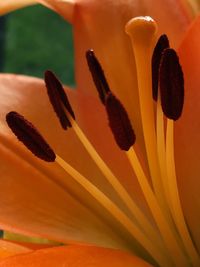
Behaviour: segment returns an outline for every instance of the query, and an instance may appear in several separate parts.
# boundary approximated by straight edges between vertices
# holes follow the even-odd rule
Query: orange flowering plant
[[[121,0],[0,0],[0,14],[26,6],[38,3],[45,5],[73,24],[77,90],[72,90],[65,86],[65,94],[61,83],[51,71],[45,71],[45,83],[41,79],[20,75],[0,74],[0,156],[1,190],[0,213],[0,228],[11,232],[58,241],[61,245],[23,243],[16,241],[0,240],[0,266],[72,266],[76,267],[103,266],[129,267],[136,266],[175,266],[179,267],[200,266],[199,195],[200,152],[199,117],[199,74],[197,62],[200,58],[199,37],[200,18],[193,19],[197,11],[194,1],[181,1],[155,0],[151,1]],[[60,126],[51,106],[50,101],[58,116],[64,131]],[[17,136],[33,154],[16,139],[8,125]],[[40,133],[44,136],[48,143],[41,137]]]

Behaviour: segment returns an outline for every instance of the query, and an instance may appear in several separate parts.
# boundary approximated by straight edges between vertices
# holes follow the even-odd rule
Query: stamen
[[[119,147],[123,150],[128,151],[131,146],[135,143],[136,138],[126,111],[118,99],[110,92],[106,97],[105,101],[105,105],[108,117],[109,123],[109,125],[112,131],[116,141]]]
[[[69,102],[66,94],[62,85],[55,75],[54,73],[49,70],[48,69],[45,73],[45,82],[49,98],[52,105],[58,117],[63,128],[63,129],[67,129],[67,127],[71,127],[71,124],[64,111],[63,106],[64,106],[71,115],[74,119],[75,118],[74,113]]]
[[[159,100],[157,103],[157,128],[158,148],[158,152],[162,174],[163,182],[165,186],[165,194],[166,194],[170,210],[177,229],[186,251],[193,266],[200,266],[200,259],[195,247],[193,243],[186,224],[180,200],[176,176],[174,156],[174,148],[173,125],[173,120],[169,119],[167,120],[166,141],[166,152],[165,149],[165,143],[163,119],[163,114],[161,110],[161,105]],[[161,60],[160,75],[163,75],[162,80],[159,82],[162,83],[161,94],[164,104],[162,104],[163,112],[165,111],[165,115],[174,119],[178,119],[182,111],[183,106],[184,90],[183,74],[175,51],[171,49],[167,49],[167,50],[163,52],[163,59]],[[178,111],[175,109],[178,105]]]
[[[176,120],[180,117],[182,112],[184,100],[184,82],[182,69],[180,65],[178,57],[176,53],[173,49],[165,49],[163,53],[161,62],[160,67],[160,82],[161,102],[162,108],[164,113],[169,119]]]
[[[179,194],[177,182],[175,165],[174,154],[174,121],[169,119],[167,121],[166,145],[166,158],[168,183],[169,193],[169,199],[171,204],[170,206],[173,217],[181,238],[192,263],[192,266],[196,267],[200,267],[200,258],[193,243],[185,221],[180,199]]]
[[[55,160],[55,154],[54,152],[34,126],[22,116],[16,112],[12,111],[6,115],[6,120],[8,125],[16,136],[17,136],[18,140],[22,142],[34,155],[48,162],[54,162]]]
[[[156,106],[156,126],[157,146],[157,150],[160,169],[161,173],[161,177],[164,190],[165,198],[170,212],[170,207],[171,203],[170,202],[169,191],[167,174],[166,157],[165,136],[164,121],[162,109],[160,101],[160,90],[158,90],[159,71],[160,65],[161,60],[163,52],[169,46],[169,42],[166,35],[162,35],[159,40],[154,50],[154,52],[152,60],[152,78],[156,80],[152,82],[152,86],[156,86],[153,89],[153,93],[156,98],[153,99],[157,101]],[[172,220],[171,213],[169,213],[168,220],[169,224],[174,235],[176,236],[180,243],[181,241],[175,228],[174,221]]]
[[[155,131],[154,111],[152,97],[152,90],[151,85],[152,85],[150,68],[152,45],[155,38],[156,26],[154,21],[148,17],[138,17],[140,18],[135,18],[128,22],[126,26],[126,32],[130,35],[134,52],[136,63],[138,80],[139,92],[140,107],[143,130],[148,163],[155,193],[155,197],[153,190],[151,193],[151,187],[146,180],[143,185],[143,179],[146,179],[139,171],[136,156],[137,155],[128,155],[134,152],[131,148],[127,153],[138,178],[142,189],[153,215],[159,229],[162,237],[165,242],[171,256],[176,266],[188,266],[188,259],[186,258],[181,246],[174,235],[174,228],[169,215],[169,208],[162,182],[158,159],[156,138]]]
[[[18,138],[32,153],[38,157],[47,161],[55,161],[77,182],[88,192],[107,210],[108,210],[113,217],[124,226],[127,231],[132,235],[161,266],[167,267],[166,262],[165,256],[160,253],[157,249],[154,243],[150,241],[137,225],[132,222],[109,198],[87,179],[83,176],[70,165],[63,160],[62,158],[55,154],[40,134],[33,125],[29,122],[22,116],[15,112],[11,112],[7,114],[6,119],[9,126],[13,132]]]
[[[171,253],[171,258],[177,267],[187,267],[188,265],[183,253],[182,252],[168,224],[166,221],[158,202],[148,182],[148,180],[145,174],[138,158],[133,148],[130,149],[130,150],[126,152],[128,158],[135,173],[148,205],[150,209],[154,219],[165,243],[170,255]]]
[[[139,242],[154,259],[158,262],[160,266],[165,267],[169,267],[169,263],[168,261],[162,253],[158,252],[156,247],[155,249],[155,243],[153,243],[143,234],[138,226],[137,226],[122,212],[114,202],[113,202],[102,192],[86,178],[82,175],[70,165],[61,158],[60,156],[56,155],[56,160],[55,160],[65,171],[91,195],[107,210],[108,210],[111,215],[119,222],[123,225],[128,232]]]
[[[157,101],[158,95],[158,85],[159,69],[162,55],[163,51],[167,48],[169,48],[169,41],[166,35],[164,34],[165,35],[161,35],[154,49],[152,59],[152,88],[153,98],[156,102]]]
[[[166,201],[168,206],[169,214],[168,218],[168,222],[174,235],[175,236],[176,236],[180,244],[181,242],[176,229],[174,223],[171,213],[169,191],[166,161],[166,143],[165,136],[164,117],[160,101],[160,91],[158,91],[158,100],[156,104],[156,120],[157,146],[157,150],[161,175],[164,191],[163,193],[165,196]]]
[[[103,104],[105,104],[105,97],[108,92],[110,92],[110,89],[106,79],[104,73],[98,60],[95,55],[93,50],[88,50],[86,53],[86,57],[90,72],[91,72],[92,77],[100,98]]]
[[[164,121],[162,109],[160,101],[160,91],[158,94],[158,100],[156,106],[156,123],[157,143],[157,150],[159,162],[160,169],[161,171],[161,175],[164,191],[168,206],[170,206],[169,200],[169,196],[167,180],[166,158],[165,137],[164,122]]]
[[[76,122],[71,117],[70,119],[73,129],[77,135],[77,136],[91,157],[99,168],[100,170],[108,181],[127,207],[135,218],[137,222],[142,230],[148,237],[150,239],[157,245],[157,249],[161,251],[158,253],[163,253],[165,250],[157,232],[146,217],[144,213],[142,212],[138,206],[130,196],[126,190],[119,181],[118,179],[111,170],[106,164],[90,142],[80,128]]]
[[[159,252],[159,253],[163,253],[165,250],[164,246],[163,248],[163,243],[160,239],[157,232],[153,227],[144,214],[136,204],[125,189],[121,184],[117,178],[96,151],[92,144],[89,141],[72,116],[69,114],[67,110],[65,110],[67,116],[77,136],[87,151],[106,178],[108,181],[113,187],[113,188],[117,193],[135,218],[137,222],[142,230],[148,237],[151,241],[155,243]]]
[[[165,251],[163,244],[158,236],[157,232],[146,217],[145,215],[130,196],[126,190],[119,181],[117,177],[115,176],[111,170],[106,164],[90,142],[85,135],[76,122],[71,117],[70,119],[73,129],[77,135],[77,136],[91,157],[104,175],[105,177],[119,196],[130,211],[135,218],[143,232],[148,236],[148,238],[152,240],[156,245],[161,254]]]

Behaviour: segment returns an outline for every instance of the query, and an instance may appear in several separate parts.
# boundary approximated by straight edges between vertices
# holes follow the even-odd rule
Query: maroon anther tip
[[[108,93],[106,97],[105,104],[106,109],[108,117],[110,127],[114,136],[115,140],[119,147],[123,150],[128,151],[131,146],[135,143],[136,138],[129,119],[126,111],[123,106],[120,102],[112,93]]]
[[[105,104],[105,98],[107,93],[110,92],[110,89],[106,79],[102,68],[98,60],[95,55],[93,50],[88,50],[86,53],[86,57],[89,69],[91,73],[92,77],[100,98],[103,104]]]
[[[159,74],[159,69],[162,56],[163,51],[167,48],[169,48],[169,41],[166,35],[164,33],[163,36],[162,34],[158,40],[153,52],[152,61],[152,90],[153,98],[156,102],[157,100],[158,96],[158,92]]]
[[[12,111],[13,112],[9,112],[6,116],[6,120],[8,125],[14,134],[15,134],[19,141],[21,141],[34,155],[45,161],[50,162],[54,162],[56,157],[55,153],[47,143],[45,140],[34,126],[21,115],[16,112]]]
[[[66,128],[71,127],[71,124],[64,110],[64,106],[65,107],[72,117],[75,119],[74,113],[68,100],[67,96],[61,83],[52,71],[48,70],[44,73],[45,82],[47,90],[48,95],[51,103],[54,109],[54,110],[58,117],[63,128],[64,129],[68,129]]]
[[[160,67],[159,79],[160,85],[161,103],[163,111],[167,118],[174,120],[176,120],[181,116],[184,102],[184,79],[182,70],[181,66],[179,62],[179,59],[174,49],[165,49],[163,53],[161,62]]]

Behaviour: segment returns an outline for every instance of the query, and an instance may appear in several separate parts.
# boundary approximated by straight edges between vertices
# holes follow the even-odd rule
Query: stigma
[[[147,159],[149,174],[145,172],[134,146],[137,141],[134,128],[129,119],[129,115],[120,100],[114,94],[107,81],[103,68],[94,51],[89,49],[86,53],[86,59],[91,76],[97,91],[98,96],[107,116],[108,125],[119,148],[125,155],[137,179],[145,199],[151,212],[151,220],[146,215],[106,163],[101,157],[77,123],[75,118],[75,114],[61,83],[54,73],[49,70],[45,72],[45,83],[49,99],[63,129],[69,131],[74,131],[80,141],[99,169],[118,195],[135,219],[134,221],[103,192],[88,179],[66,161],[56,154],[35,127],[21,115],[15,112],[10,112],[6,117],[8,125],[20,141],[36,156],[48,162],[54,162],[62,168],[78,183],[101,205],[113,216],[143,248],[159,267],[200,267],[200,258],[185,220],[183,208],[180,200],[175,166],[173,130],[174,124],[181,116],[184,106],[184,78],[180,62],[175,50],[170,47],[169,41],[166,35],[162,35],[156,44],[157,34],[157,24],[151,17],[138,17],[129,21],[125,28],[126,33],[130,36],[136,63],[141,120],[145,146],[145,153],[143,157]]]

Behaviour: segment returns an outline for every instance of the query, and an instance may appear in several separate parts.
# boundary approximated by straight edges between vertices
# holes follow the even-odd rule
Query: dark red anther
[[[103,104],[105,104],[105,97],[108,92],[110,92],[110,89],[106,79],[102,68],[98,60],[95,55],[93,50],[88,50],[86,53],[86,57],[89,68],[90,71],[95,85],[98,92],[100,98]]]
[[[163,51],[167,48],[169,48],[169,41],[166,35],[164,34],[165,35],[161,35],[154,49],[153,55],[152,58],[152,88],[153,98],[156,102],[157,101],[158,95],[158,87],[159,73],[159,69],[162,55]]]
[[[12,111],[6,115],[6,120],[8,125],[16,136],[17,136],[18,140],[22,142],[34,155],[48,162],[54,162],[56,157],[55,153],[54,152],[34,126],[22,116],[16,112]]]
[[[136,138],[129,119],[126,111],[120,102],[112,93],[108,93],[105,100],[105,105],[108,117],[109,123],[109,125],[112,131],[117,144],[123,150],[128,151],[131,146],[135,143]]]
[[[162,60],[161,60],[159,77],[161,97],[161,103],[164,114],[170,119],[177,120],[181,115],[183,107],[184,101],[184,79],[182,69],[179,62],[179,59],[176,53],[173,49],[165,49],[163,53]]]
[[[47,90],[48,95],[51,103],[58,117],[63,128],[63,129],[67,129],[67,127],[71,127],[71,124],[68,118],[64,109],[64,106],[66,109],[75,120],[75,118],[74,113],[68,100],[67,96],[61,83],[55,75],[54,73],[49,70],[48,69],[45,73],[45,82]]]

